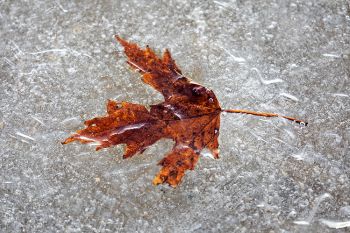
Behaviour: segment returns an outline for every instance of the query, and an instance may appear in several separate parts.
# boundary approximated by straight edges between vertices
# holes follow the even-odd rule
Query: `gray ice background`
[[[0,190],[0,232],[350,232],[350,156],[349,152],[350,126],[350,4],[348,0],[276,0],[142,1],[71,1],[67,0],[45,1],[0,1]],[[220,159],[216,161],[204,155],[195,170],[188,172],[180,186],[175,189],[165,186],[152,186],[151,181],[160,168],[156,164],[172,147],[172,141],[161,140],[142,154],[127,160],[121,158],[123,146],[119,146],[96,152],[93,146],[77,144],[61,145],[61,141],[71,133],[82,127],[85,119],[104,114],[106,99],[124,100],[147,105],[162,102],[162,96],[141,82],[138,74],[129,70],[121,47],[113,40],[114,33],[143,46],[148,44],[159,53],[168,47],[186,76],[214,90],[223,108],[240,108],[281,113],[310,121],[308,128],[280,119],[267,119],[251,116],[232,114],[223,115],[220,134]]]

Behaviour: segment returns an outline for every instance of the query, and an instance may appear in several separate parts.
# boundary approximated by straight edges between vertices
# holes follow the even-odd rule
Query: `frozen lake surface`
[[[286,0],[256,1],[252,0],[168,1],[77,1],[58,0],[54,1],[0,1],[0,167],[0,232],[336,232],[350,232],[350,3],[345,0]],[[161,95],[142,83],[137,73],[130,71],[121,47],[113,38],[115,33],[142,46],[149,45],[159,53],[168,47],[186,76],[214,91],[223,108],[238,108],[274,112],[307,120],[310,126],[303,127],[281,119],[267,119],[244,115],[227,114],[222,116],[220,136],[220,160],[214,160],[203,155],[194,171],[189,171],[178,188],[174,189],[165,185],[153,186],[152,179],[160,168],[157,163],[174,143],[169,140],[162,140],[150,147],[142,154],[127,160],[122,159],[123,146],[119,146],[96,152],[93,146],[75,143],[63,146],[60,142],[73,132],[83,127],[83,121],[104,114],[107,99],[122,100],[148,105],[162,102]]]

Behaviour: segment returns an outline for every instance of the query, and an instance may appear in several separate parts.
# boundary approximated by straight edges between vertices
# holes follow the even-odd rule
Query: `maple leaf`
[[[117,102],[109,100],[107,104],[107,116],[98,117],[85,121],[86,128],[79,130],[62,143],[66,144],[77,140],[83,143],[95,142],[97,145],[96,150],[120,144],[126,144],[123,158],[128,158],[138,153],[142,153],[146,148],[162,138],[168,138],[175,141],[174,148],[158,163],[163,167],[153,180],[153,184],[167,183],[175,188],[181,181],[186,170],[193,170],[199,158],[201,151],[205,148],[210,150],[214,158],[218,158],[218,140],[220,124],[220,112],[241,113],[267,117],[282,117],[300,123],[305,123],[294,118],[279,115],[279,114],[230,109],[222,110],[214,92],[198,84],[192,82],[184,76],[172,58],[170,52],[166,49],[161,59],[148,46],[144,49],[139,48],[136,44],[127,42],[116,35],[117,40],[123,46],[128,59],[127,63],[134,69],[141,73],[143,82],[151,86],[164,96],[164,102],[151,106],[149,111],[145,106],[126,102]]]

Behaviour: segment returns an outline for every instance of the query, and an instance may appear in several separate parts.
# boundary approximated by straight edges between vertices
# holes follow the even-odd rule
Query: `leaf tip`
[[[114,35],[115,39],[123,46],[125,46],[129,43],[127,41],[123,39],[118,35]]]
[[[69,137],[62,142],[60,143],[63,145],[67,144],[76,140],[74,136],[70,136],[72,137]]]
[[[212,154],[214,158],[215,159],[219,159],[219,154],[220,150],[216,148],[217,149],[213,149],[212,152]]]
[[[162,176],[159,174],[156,176],[155,176],[152,182],[152,184],[156,186],[164,183],[168,183],[169,186],[173,188],[176,188],[177,187],[177,183],[170,182],[166,180],[166,177]]]
[[[120,36],[116,34],[115,33],[114,37],[117,41],[121,40]]]
[[[158,185],[163,183],[162,179],[157,175],[158,176],[155,176],[152,182],[153,185]]]

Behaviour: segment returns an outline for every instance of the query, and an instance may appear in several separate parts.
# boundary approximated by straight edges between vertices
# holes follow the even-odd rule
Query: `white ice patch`
[[[272,79],[268,80],[264,79],[263,78],[260,72],[257,68],[253,67],[255,68],[252,68],[251,70],[256,72],[258,74],[259,80],[260,80],[262,84],[266,85],[270,85],[271,84],[284,82],[283,80],[278,78],[276,79]]]
[[[346,97],[346,98],[350,97],[348,94],[340,93],[328,93],[331,95],[335,97]]]
[[[320,219],[320,222],[331,228],[338,229],[344,228],[346,227],[350,227],[350,221],[346,221],[342,222],[334,221],[324,219]]]
[[[245,63],[246,61],[246,59],[241,57],[234,56],[231,52],[224,48],[222,48],[230,57],[232,60],[233,61],[237,62],[238,63]]]
[[[202,150],[200,154],[201,156],[213,159],[215,159],[213,155],[209,149],[206,148]]]
[[[342,56],[338,54],[330,54],[324,53],[326,54],[321,54],[325,57],[330,57],[335,58],[339,58]]]
[[[30,117],[39,123],[44,126],[45,125],[43,121],[37,118],[37,117],[32,116]]]
[[[297,225],[308,225],[311,223],[307,221],[294,221],[293,223]]]
[[[292,100],[296,102],[300,101],[299,100],[298,98],[290,94],[286,93],[280,93],[280,95]]]
[[[34,138],[24,134],[20,132],[16,132],[16,136],[17,135],[30,140],[32,141],[36,141],[35,140]]]

